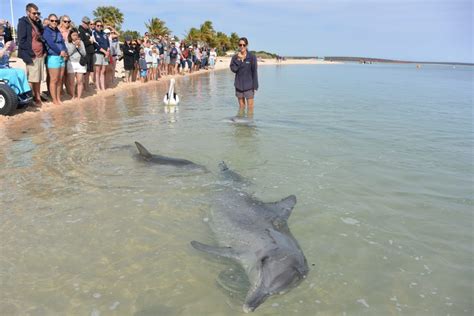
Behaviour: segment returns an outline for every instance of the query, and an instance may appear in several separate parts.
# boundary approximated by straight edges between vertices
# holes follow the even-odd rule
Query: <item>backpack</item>
[[[176,48],[172,48],[169,55],[170,55],[170,58],[176,58],[178,54],[178,52]]]

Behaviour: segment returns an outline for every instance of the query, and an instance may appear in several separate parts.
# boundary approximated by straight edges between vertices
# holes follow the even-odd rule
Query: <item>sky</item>
[[[358,56],[405,60],[428,61],[461,62],[474,63],[473,48],[473,0],[258,0],[108,0],[33,0],[44,16],[54,12],[58,15],[67,14],[78,23],[84,15],[92,17],[92,12],[97,6],[110,5],[118,7],[126,17],[121,29],[138,30],[142,35],[146,29],[144,23],[153,17],[157,17],[166,22],[166,26],[181,39],[190,27],[198,27],[206,20],[212,21],[215,30],[229,34],[233,32],[248,38],[250,50],[263,50],[285,56]],[[15,0],[0,0],[0,18],[11,20],[9,1],[13,3],[15,20],[24,15],[26,1]]]

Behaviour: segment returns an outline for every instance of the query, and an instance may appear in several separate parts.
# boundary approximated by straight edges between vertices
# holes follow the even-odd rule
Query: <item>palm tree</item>
[[[170,33],[170,30],[165,26],[165,22],[161,20],[158,18],[151,18],[145,25],[149,33],[152,37],[155,37],[160,35],[163,36]]]
[[[124,20],[124,16],[122,12],[118,8],[111,6],[98,6],[93,12],[94,18],[102,20],[102,22],[106,25],[111,26],[117,29],[119,31]]]
[[[216,35],[216,44],[215,46],[219,49],[217,50],[219,55],[224,55],[226,51],[230,48],[230,41],[228,37],[225,33],[221,32],[217,32]]]
[[[185,36],[186,41],[195,43],[193,42],[201,41],[202,37],[201,31],[193,27],[194,28],[191,28]]]
[[[214,40],[216,33],[214,29],[211,21],[206,21],[200,26],[201,40],[207,43],[212,46],[216,45],[215,44],[215,40]]]
[[[233,32],[233,34],[232,32],[229,39],[230,43],[230,48],[233,50],[237,50],[238,48],[239,38],[240,38],[237,33]]]

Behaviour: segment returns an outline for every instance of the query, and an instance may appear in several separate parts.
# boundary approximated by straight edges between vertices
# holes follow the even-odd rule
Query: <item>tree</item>
[[[214,29],[211,21],[205,21],[200,27],[201,40],[214,47],[216,43],[215,38],[216,33]]]
[[[160,35],[163,36],[170,33],[170,30],[165,26],[165,22],[161,20],[158,18],[151,18],[145,25],[149,33],[152,37],[156,37]]]
[[[230,49],[235,50],[239,49],[238,48],[239,38],[240,38],[237,33],[233,32],[233,34],[232,32],[229,39],[230,43]]]
[[[217,51],[219,56],[225,55],[225,52],[229,49],[230,45],[230,41],[228,37],[225,33],[221,32],[217,32],[216,35],[216,40],[217,44],[214,46],[217,47]]]
[[[137,39],[142,37],[141,36],[139,32],[130,30],[125,30],[127,31],[122,32],[119,37],[120,41],[124,42],[126,36],[129,36],[133,39]]]
[[[190,29],[186,35],[185,38],[188,42],[192,42],[193,43],[201,40],[201,34],[200,30],[197,29],[193,27],[193,28]]]
[[[117,8],[112,6],[98,6],[93,12],[94,18],[102,20],[105,26],[106,25],[112,26],[118,30],[120,30],[122,24],[124,20],[124,16],[121,11]]]

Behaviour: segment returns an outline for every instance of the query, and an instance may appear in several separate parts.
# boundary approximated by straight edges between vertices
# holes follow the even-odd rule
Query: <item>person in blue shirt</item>
[[[100,20],[95,20],[95,30],[93,31],[95,51],[94,60],[95,69],[94,69],[96,81],[95,82],[98,90],[102,91],[106,89],[105,80],[105,75],[106,69],[109,63],[109,59],[110,49],[109,39],[107,35],[104,31],[104,23]]]
[[[257,59],[255,55],[251,54],[248,50],[248,42],[247,38],[243,37],[239,39],[239,52],[232,57],[230,65],[230,70],[236,74],[234,84],[236,91],[236,97],[238,98],[239,106],[239,112],[238,116],[244,116],[246,105],[248,110],[247,114],[249,118],[253,117],[254,107],[254,95],[259,86],[258,84]]]
[[[43,35],[47,52],[47,65],[49,77],[49,87],[53,103],[59,105],[63,104],[60,99],[61,95],[62,85],[65,69],[65,62],[68,57],[66,45],[62,35],[58,27],[59,19],[55,14],[51,14],[48,16],[49,24],[45,29]]]

